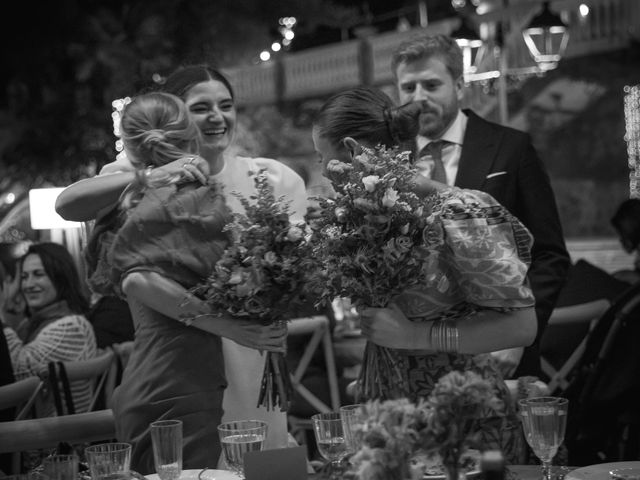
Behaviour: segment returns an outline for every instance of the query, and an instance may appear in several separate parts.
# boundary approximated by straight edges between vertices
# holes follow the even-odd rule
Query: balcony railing
[[[238,106],[258,105],[325,95],[362,84],[384,86],[392,83],[392,73],[390,67],[391,54],[400,43],[420,33],[451,33],[459,24],[459,18],[450,18],[404,32],[391,32],[282,55],[275,60],[258,65],[225,69],[226,73],[236,88]],[[576,57],[624,48],[632,37],[640,38],[640,0],[557,0],[551,3],[552,12],[560,12],[569,26],[571,35],[565,57]],[[487,13],[481,17],[481,22],[491,26],[497,21],[507,19],[509,27],[507,42],[509,54],[508,65],[513,68],[530,66],[534,64],[519,32],[542,7],[539,1],[517,2],[512,0],[513,6],[506,10]],[[580,15],[577,8],[583,3],[589,6],[590,12],[585,18]]]

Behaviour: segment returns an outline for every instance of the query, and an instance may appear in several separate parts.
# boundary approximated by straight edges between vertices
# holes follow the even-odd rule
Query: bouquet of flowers
[[[412,165],[410,152],[378,146],[374,148],[364,148],[362,154],[356,156],[350,165],[334,159],[327,164],[328,176],[337,194],[336,199],[319,199],[320,215],[314,222],[313,253],[319,272],[313,279],[311,287],[319,298],[319,303],[326,304],[336,297],[349,297],[354,304],[385,308],[393,298],[412,286],[426,284],[427,273],[426,262],[432,242],[442,238],[442,232],[431,232],[428,227],[432,204],[438,196],[422,199],[413,193],[417,171]],[[364,362],[362,387],[369,397],[382,397],[376,378],[401,378],[395,371],[396,366],[390,358],[386,358],[386,349],[367,343]]]
[[[276,198],[263,170],[255,175],[256,194],[249,198],[237,195],[245,209],[245,214],[234,214],[234,220],[224,227],[230,234],[230,244],[205,282],[194,289],[194,293],[204,299],[213,309],[233,316],[259,320],[266,325],[284,321],[296,305],[302,303],[308,250],[304,224],[294,225],[290,222],[288,203],[282,198]],[[291,384],[283,353],[268,352],[258,403],[270,409],[278,405],[283,411],[288,409],[292,392]]]
[[[439,454],[443,466],[452,480],[457,480],[463,453],[469,449],[480,447],[479,428],[479,420],[491,415],[491,411],[500,410],[502,401],[497,398],[492,384],[473,371],[452,371],[439,379],[428,399],[427,404],[430,410],[427,421],[427,426],[423,432],[421,448],[427,452]]]
[[[409,478],[411,469],[410,465],[412,459],[420,447],[422,433],[427,426],[427,416],[429,411],[426,403],[412,404],[406,398],[397,400],[373,401],[363,404],[363,422],[357,426],[353,436],[359,439],[362,447],[350,460],[355,467],[357,478],[361,480],[405,480]]]
[[[479,425],[477,421],[487,414],[485,408],[493,408],[499,402],[490,383],[473,372],[452,371],[440,378],[428,399],[412,405],[407,399],[389,400],[384,402],[372,401],[364,405],[366,420],[356,427],[355,437],[361,439],[363,447],[351,458],[358,480],[398,479],[403,480],[416,476],[422,478],[423,473],[435,474],[446,473],[450,480],[457,480],[459,468],[464,466],[460,460],[467,449],[477,446]],[[476,468],[478,464],[476,457],[470,456],[469,468]]]

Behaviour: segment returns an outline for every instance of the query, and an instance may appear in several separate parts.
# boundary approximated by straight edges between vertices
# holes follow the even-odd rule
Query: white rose
[[[369,192],[373,192],[374,191],[376,186],[380,181],[380,180],[379,176],[375,175],[371,175],[362,178],[362,181],[365,187],[365,190]]]
[[[398,192],[391,188],[387,188],[381,202],[384,207],[391,208],[395,205],[399,197]]]

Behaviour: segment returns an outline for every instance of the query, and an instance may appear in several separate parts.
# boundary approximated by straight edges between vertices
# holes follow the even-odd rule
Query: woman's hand
[[[284,353],[286,349],[286,340],[287,330],[284,324],[263,325],[255,321],[235,318],[221,317],[217,317],[213,316],[212,320],[220,323],[218,328],[221,336],[228,338],[241,345],[258,350],[263,350]]]
[[[178,183],[188,183],[197,181],[204,185],[207,184],[210,171],[208,162],[201,157],[195,155],[184,157],[152,170],[149,174],[148,179],[152,184],[163,183],[167,183],[167,179],[178,179]]]
[[[397,349],[425,350],[427,346],[427,335],[423,324],[411,322],[395,304],[391,304],[388,308],[376,308],[366,307],[359,311],[362,333],[368,340],[380,346]]]

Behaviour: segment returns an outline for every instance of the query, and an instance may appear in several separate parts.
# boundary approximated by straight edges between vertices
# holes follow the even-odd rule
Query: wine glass
[[[264,442],[266,438],[268,429],[267,423],[259,420],[241,420],[227,422],[217,426],[223,449],[225,460],[230,469],[237,474],[240,478],[244,479],[244,455],[250,451],[259,451],[263,449]]]
[[[349,446],[345,436],[341,414],[339,412],[318,413],[311,417],[316,441],[320,454],[331,463],[331,479],[335,480],[339,479],[337,472],[340,467],[340,463],[345,456],[349,454]]]
[[[567,418],[568,400],[560,397],[533,397],[535,398],[522,399],[518,401],[525,437],[529,445],[535,454],[542,462],[542,472],[544,480],[551,480],[551,463],[564,439]]]
[[[343,426],[344,433],[350,453],[354,453],[360,450],[362,446],[362,434],[357,432],[358,427],[364,424],[366,412],[362,404],[353,404],[351,405],[341,406],[339,409]]]

